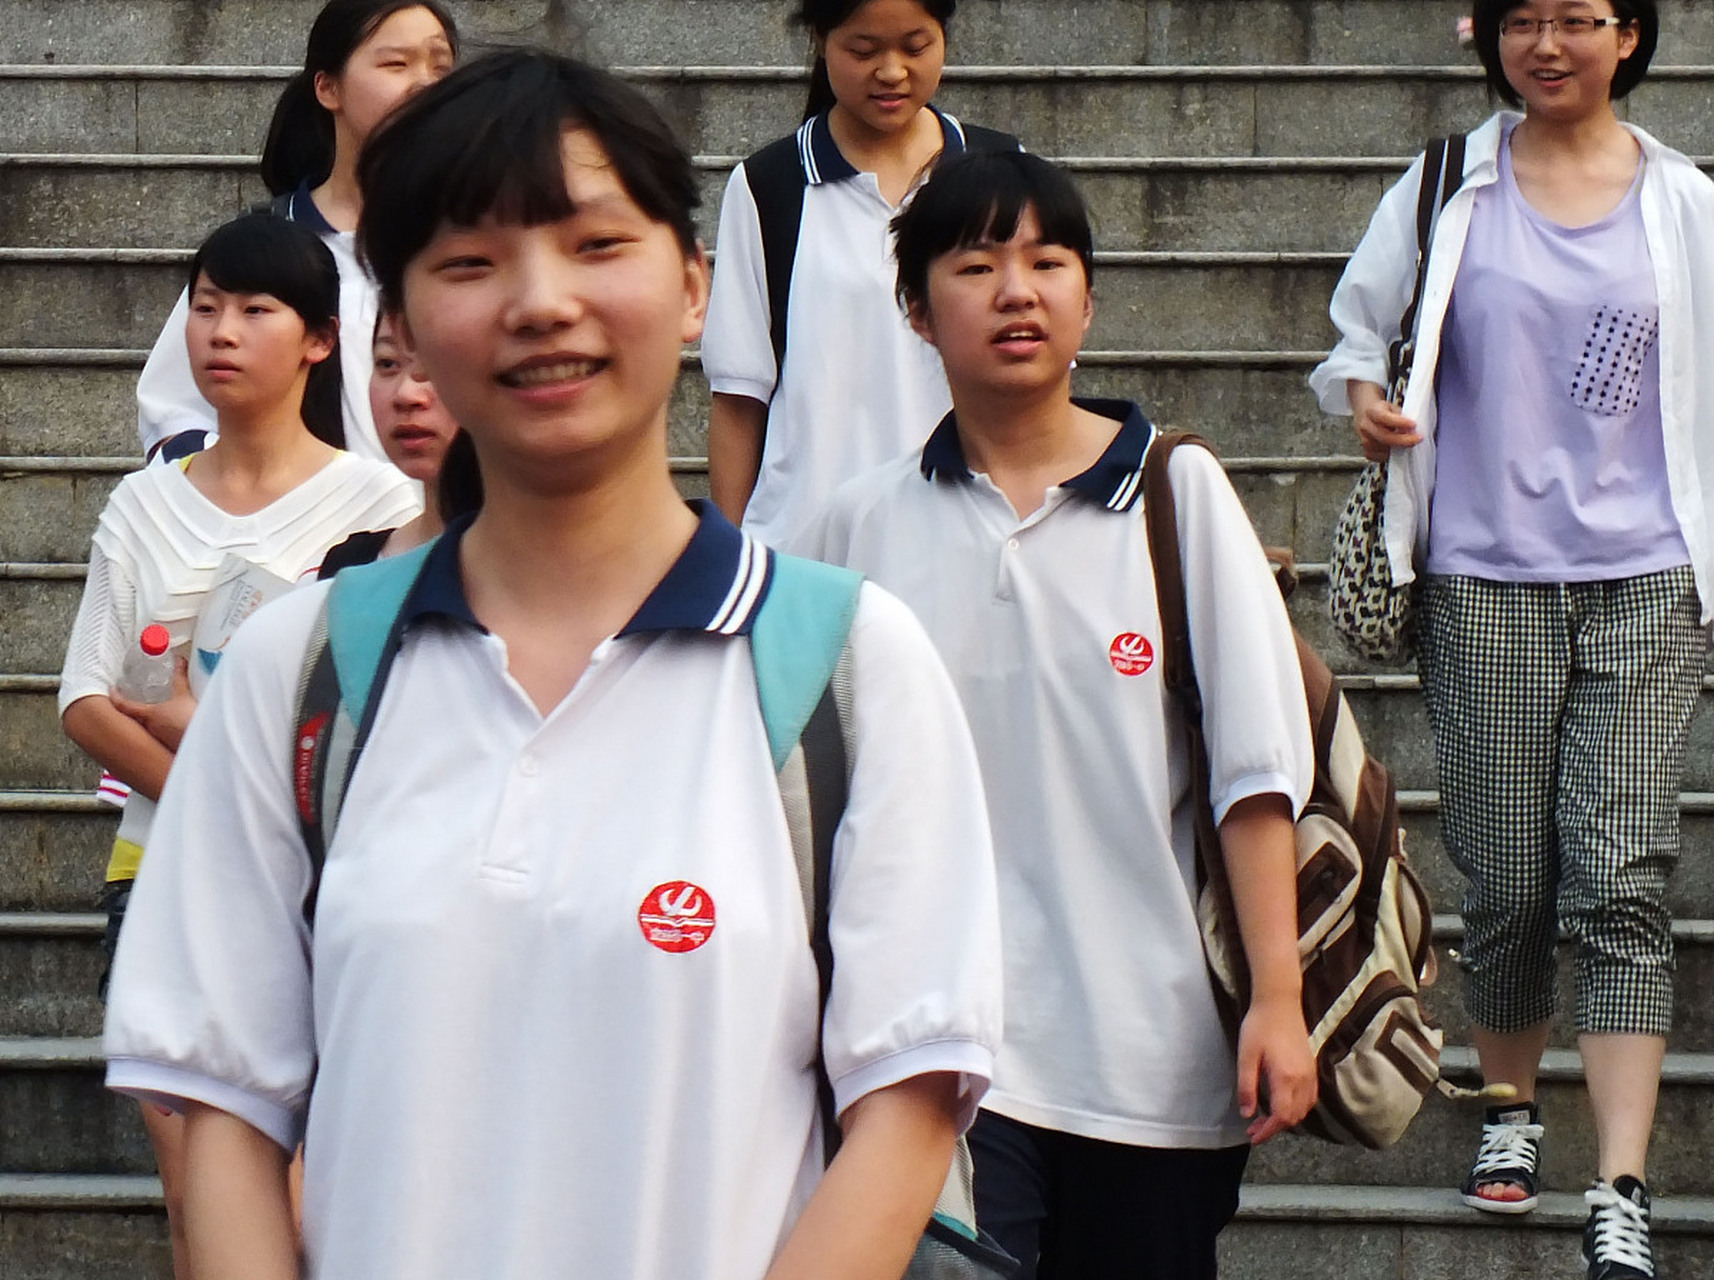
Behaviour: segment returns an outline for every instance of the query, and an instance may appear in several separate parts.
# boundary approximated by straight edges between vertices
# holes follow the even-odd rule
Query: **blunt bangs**
[[[699,251],[693,216],[699,196],[689,155],[657,109],[642,94],[609,73],[567,58],[530,49],[496,52],[466,64],[410,99],[382,125],[361,154],[358,177],[364,202],[357,242],[390,310],[401,306],[404,269],[443,226],[470,227],[490,217],[503,223],[530,226],[559,221],[576,213],[564,180],[562,137],[567,129],[586,129],[601,144],[627,194],[649,218],[671,227],[687,256]]]
[[[338,323],[339,273],[331,251],[313,232],[283,217],[262,211],[242,215],[213,231],[192,258],[187,275],[187,288],[194,290],[199,277],[205,276],[214,286],[230,293],[269,294],[294,309],[312,331]]]
[[[1612,101],[1623,99],[1644,79],[1658,45],[1659,17],[1655,0],[1613,0],[1614,15],[1637,28],[1638,44],[1632,54],[1618,64],[1609,91]],[[1492,94],[1511,107],[1522,107],[1522,100],[1506,78],[1499,54],[1500,22],[1508,14],[1524,6],[1521,0],[1475,0],[1472,15],[1472,30],[1475,48],[1484,69],[1486,81]]]
[[[897,299],[906,306],[926,296],[928,271],[934,259],[958,250],[1012,239],[1027,209],[1035,212],[1044,242],[1069,249],[1078,255],[1088,281],[1093,281],[1093,237],[1087,205],[1065,170],[1028,152],[969,151],[942,162],[892,225],[896,237]]]

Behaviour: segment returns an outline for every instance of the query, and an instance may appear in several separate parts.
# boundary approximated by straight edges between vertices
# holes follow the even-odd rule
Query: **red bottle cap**
[[[151,656],[158,656],[166,652],[170,645],[170,634],[164,626],[157,624],[152,624],[143,629],[140,638],[140,646],[145,653]]]

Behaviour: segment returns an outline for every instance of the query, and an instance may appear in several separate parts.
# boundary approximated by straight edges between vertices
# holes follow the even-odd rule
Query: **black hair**
[[[440,517],[444,524],[481,510],[484,500],[484,488],[476,449],[470,436],[460,428],[455,433],[444,456],[437,479],[435,497]]]
[[[1044,242],[1072,250],[1081,260],[1087,281],[1093,278],[1093,235],[1087,205],[1066,170],[1039,157],[1022,151],[972,150],[943,160],[906,208],[892,220],[897,264],[896,296],[903,306],[926,301],[929,269],[934,258],[984,242],[1003,242],[1012,238],[1026,210],[1034,210]]]
[[[825,40],[832,31],[844,23],[869,0],[801,0],[791,18],[792,22],[804,28],[817,38]],[[829,78],[825,58],[817,54],[812,67],[810,85],[803,118],[807,120],[830,109],[836,100]],[[957,0],[916,0],[941,28],[944,35],[957,8]]]
[[[326,244],[306,227],[264,211],[248,213],[222,225],[208,236],[190,260],[186,287],[193,291],[202,276],[220,290],[235,293],[266,293],[293,309],[310,332],[331,333],[335,339],[331,354],[309,368],[301,411],[305,426],[318,438],[341,449],[345,443],[338,336],[340,283],[336,261]]]
[[[661,113],[641,92],[608,72],[544,50],[516,49],[492,53],[472,61],[410,99],[379,128],[359,156],[358,178],[363,201],[357,240],[389,310],[401,309],[404,269],[444,225],[468,227],[491,215],[508,224],[539,225],[575,214],[564,178],[562,136],[570,128],[587,129],[601,145],[627,194],[648,217],[671,228],[687,258],[701,253],[693,217],[699,196],[691,158]]]
[[[1628,26],[1635,25],[1638,31],[1638,44],[1630,56],[1619,62],[1608,94],[1613,101],[1624,98],[1644,79],[1658,43],[1659,17],[1655,0],[1612,0],[1613,13]],[[1472,16],[1474,44],[1483,66],[1490,92],[1512,107],[1520,107],[1523,101],[1505,76],[1499,53],[1500,23],[1505,16],[1522,6],[1522,0],[1475,0]]]
[[[455,20],[440,0],[329,0],[316,17],[308,34],[303,68],[288,81],[276,104],[263,147],[260,169],[265,186],[275,195],[291,192],[303,184],[318,185],[330,175],[335,157],[335,133],[332,115],[316,98],[315,81],[317,74],[340,75],[354,52],[393,14],[415,8],[427,9],[440,24],[456,58],[459,42]]]

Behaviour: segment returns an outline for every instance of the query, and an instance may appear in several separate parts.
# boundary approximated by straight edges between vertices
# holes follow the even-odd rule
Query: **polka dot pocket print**
[[[1613,417],[1627,415],[1638,407],[1642,394],[1642,373],[1648,354],[1658,339],[1659,315],[1628,308],[1602,306],[1596,309],[1574,371],[1570,388],[1573,402],[1590,413]]]

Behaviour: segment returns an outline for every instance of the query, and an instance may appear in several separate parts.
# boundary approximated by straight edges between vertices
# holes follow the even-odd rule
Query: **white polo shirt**
[[[1193,907],[1194,855],[1183,728],[1160,677],[1161,630],[1141,502],[1141,466],[1154,431],[1134,404],[1085,400],[1083,406],[1119,420],[1112,444],[1090,470],[1049,490],[1041,510],[1022,520],[988,477],[969,473],[951,414],[923,448],[843,487],[805,543],[812,554],[860,569],[910,604],[936,641],[958,687],[977,742],[995,835],[1005,956],[1007,1026],[986,1107],[1029,1124],[1104,1140],[1159,1147],[1211,1148],[1245,1141],[1234,1099],[1235,1060],[1214,1005]],[[1280,792],[1299,810],[1311,792],[1313,761],[1301,679],[1287,616],[1248,518],[1215,458],[1189,447],[1172,458],[1194,654],[1204,700],[1216,816],[1243,797]]]
[[[759,1280],[819,1178],[822,1159],[815,1100],[817,975],[745,638],[771,578],[772,555],[704,507],[699,532],[629,625],[599,646],[573,692],[543,717],[507,673],[504,644],[476,624],[462,592],[455,531],[438,544],[406,609],[410,621],[330,850],[311,936],[300,913],[309,875],[288,781],[289,726],[302,655],[324,585],[265,607],[236,637],[174,765],[122,937],[107,1020],[108,1085],[141,1097],[200,1100],[242,1117],[287,1148],[305,1136],[307,1273],[318,1280],[529,1280],[568,1275],[646,1280]],[[997,906],[978,768],[953,688],[922,631],[898,601],[865,585],[851,639],[855,701],[850,802],[835,843],[830,914],[835,968],[823,1039],[838,1106],[926,1071],[960,1073],[967,1120],[985,1089],[1000,1028]]]
[[[919,445],[952,404],[938,353],[911,330],[894,296],[897,270],[889,222],[900,211],[882,195],[875,174],[858,171],[840,152],[824,114],[807,121],[797,132],[806,186],[788,308],[784,369],[777,369],[770,333],[771,316],[758,213],[742,163],[734,170],[723,197],[710,305],[701,347],[702,365],[713,392],[747,397],[769,406],[760,472],[743,520],[744,529],[772,545],[784,545],[818,514],[826,498],[844,481]],[[938,112],[947,156],[964,151],[963,127],[952,117]]]

